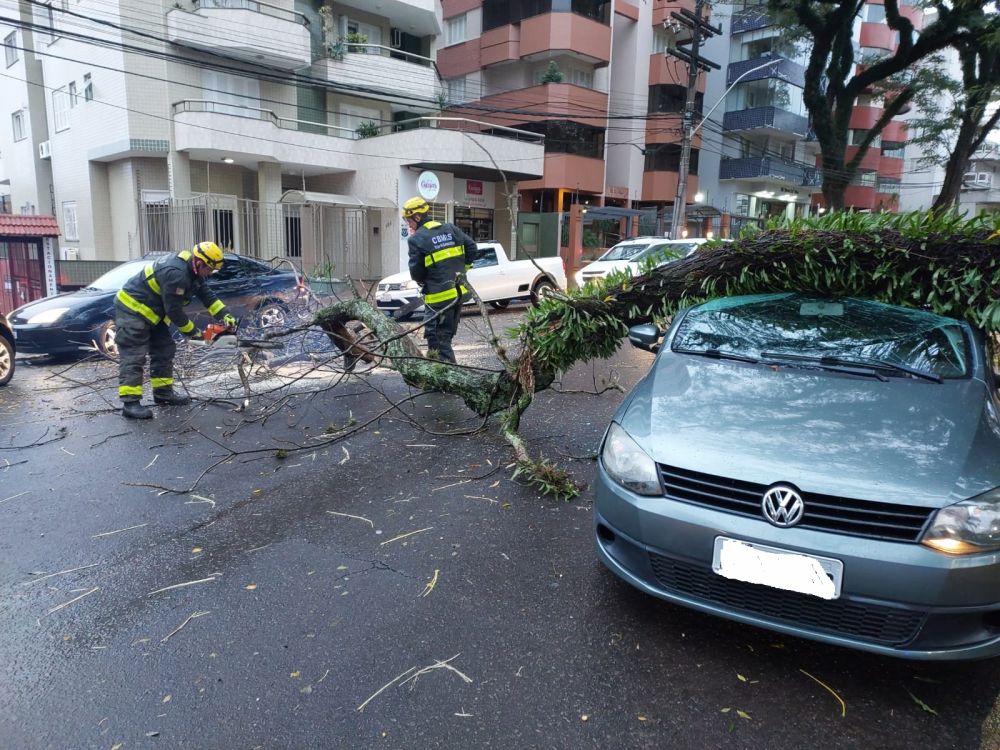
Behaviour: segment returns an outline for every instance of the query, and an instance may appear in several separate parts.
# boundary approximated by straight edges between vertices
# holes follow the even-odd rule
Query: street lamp
[[[677,194],[675,199],[671,230],[671,239],[677,239],[681,237],[681,227],[686,224],[686,211],[687,187],[691,142],[694,136],[709,117],[722,103],[730,91],[744,78],[753,73],[779,63],[784,59],[779,57],[748,70],[739,75],[725,91],[721,97],[701,119],[697,125],[692,128],[690,122],[690,112],[685,112],[685,121],[679,169]]]

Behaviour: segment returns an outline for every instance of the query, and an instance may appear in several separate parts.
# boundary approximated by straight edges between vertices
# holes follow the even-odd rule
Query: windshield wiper
[[[874,368],[899,372],[940,384],[944,381],[939,375],[903,364],[895,363],[884,360],[862,360],[826,355],[820,356],[785,353],[762,352],[762,356],[800,361],[814,362],[822,366],[860,367],[865,368]]]
[[[760,361],[756,358],[728,352],[724,352],[715,348],[701,350],[683,349],[674,349],[673,351],[677,353],[708,357],[715,359],[722,359],[731,360],[754,364],[756,364]]]

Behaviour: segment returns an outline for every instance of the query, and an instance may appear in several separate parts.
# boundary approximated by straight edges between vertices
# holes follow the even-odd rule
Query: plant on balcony
[[[564,81],[564,75],[558,66],[555,60],[551,60],[542,76],[541,80],[542,84],[561,83]]]
[[[361,123],[355,130],[357,137],[361,139],[373,137],[379,135],[380,130],[378,125],[372,121],[367,121]]]
[[[366,34],[355,32],[347,33],[346,40],[348,45],[347,50],[348,52],[367,53],[367,48],[359,45],[367,45],[369,40]]]
[[[346,45],[341,39],[335,42],[327,44],[326,47],[327,53],[329,58],[335,60],[343,60],[346,50]]]

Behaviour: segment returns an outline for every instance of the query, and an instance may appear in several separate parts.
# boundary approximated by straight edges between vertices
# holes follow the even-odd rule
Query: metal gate
[[[369,211],[374,209],[346,207],[307,202],[270,204],[223,195],[208,194],[186,199],[174,199],[160,195],[144,195],[139,204],[141,254],[173,251],[192,246],[200,241],[212,240],[225,249],[263,260],[290,258],[307,273],[320,269],[326,274],[361,279],[378,279],[382,276],[380,246],[372,247]]]
[[[0,241],[0,310],[8,312],[26,303],[45,296],[44,267],[41,241],[22,241]]]

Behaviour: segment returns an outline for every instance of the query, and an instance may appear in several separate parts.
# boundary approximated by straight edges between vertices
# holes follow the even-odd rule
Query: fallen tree
[[[361,298],[338,303],[319,311],[312,322],[324,330],[347,357],[378,361],[398,371],[406,383],[422,390],[454,394],[479,416],[500,415],[501,430],[514,450],[518,474],[559,497],[573,497],[580,489],[569,476],[548,462],[531,459],[518,433],[519,423],[535,392],[549,387],[560,374],[579,362],[611,356],[621,344],[630,326],[649,322],[664,323],[680,308],[718,297],[794,290],[828,296],[857,296],[903,306],[926,308],[943,315],[962,318],[985,331],[1000,330],[1000,216],[966,221],[957,216],[933,217],[923,213],[902,215],[843,213],[766,229],[733,242],[709,244],[688,258],[657,268],[649,268],[639,277],[613,276],[600,285],[550,297],[530,312],[516,331],[517,355],[509,358],[499,339],[492,340],[505,367],[498,371],[455,366],[424,358],[409,334]],[[346,327],[350,321],[361,321],[370,332],[359,340]]]

